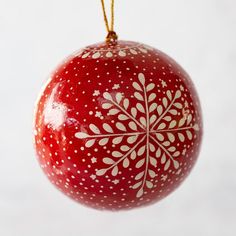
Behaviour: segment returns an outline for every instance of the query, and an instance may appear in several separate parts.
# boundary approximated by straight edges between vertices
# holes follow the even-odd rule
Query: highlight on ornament
[[[202,123],[200,103],[194,86],[188,74],[172,59],[161,51],[142,43],[118,40],[113,28],[114,22],[114,1],[112,7],[112,27],[108,26],[104,3],[102,2],[105,22],[107,27],[108,35],[105,42],[88,46],[74,53],[55,69],[41,94],[37,103],[34,123],[35,131],[34,141],[38,159],[41,167],[48,178],[58,189],[74,200],[87,206],[98,209],[115,210],[130,209],[155,203],[168,195],[176,189],[190,173],[197,159],[200,149],[202,134]]]

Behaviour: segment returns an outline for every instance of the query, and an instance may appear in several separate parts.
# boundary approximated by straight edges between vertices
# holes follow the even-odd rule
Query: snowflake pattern
[[[157,100],[156,84],[152,82],[146,84],[145,75],[139,72],[137,82],[133,82],[132,85],[135,90],[133,95],[137,100],[136,105],[132,107],[129,99],[119,92],[113,93],[103,92],[104,101],[102,104],[102,108],[107,111],[107,115],[116,118],[115,131],[109,123],[104,122],[101,128],[91,123],[89,126],[90,133],[80,132],[76,132],[75,137],[79,139],[85,139],[85,148],[91,148],[97,141],[100,146],[104,146],[110,141],[118,147],[112,151],[110,156],[103,158],[104,168],[98,169],[92,178],[102,176],[110,172],[112,176],[117,176],[121,168],[127,169],[132,161],[137,161],[135,167],[138,171],[134,178],[136,182],[129,187],[136,191],[136,198],[143,196],[145,188],[152,189],[154,185],[152,180],[157,176],[157,166],[158,162],[162,164],[165,172],[172,165],[178,171],[180,165],[178,159],[182,154],[173,143],[178,138],[180,142],[184,142],[187,137],[188,141],[193,139],[193,130],[198,131],[199,127],[197,123],[194,123],[192,115],[189,111],[187,102],[181,98],[182,93],[180,89],[174,92],[168,89],[160,104]],[[182,118],[177,120],[173,118],[178,114],[182,114]],[[119,145],[123,140],[126,140],[126,145]],[[98,95],[100,91],[94,91],[94,96]],[[124,123],[127,122],[129,131]],[[117,184],[120,180],[115,180]]]

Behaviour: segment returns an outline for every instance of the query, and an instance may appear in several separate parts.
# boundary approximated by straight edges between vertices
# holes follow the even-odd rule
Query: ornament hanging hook
[[[109,25],[107,16],[105,7],[104,0],[101,0],[102,7],[104,19],[105,25],[108,33],[106,37],[106,42],[109,43],[113,43],[117,41],[118,37],[115,31],[114,30],[114,0],[111,0],[111,22],[109,27]]]

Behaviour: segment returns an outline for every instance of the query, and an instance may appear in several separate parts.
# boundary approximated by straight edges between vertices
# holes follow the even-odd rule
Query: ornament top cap
[[[116,44],[118,39],[118,37],[115,31],[109,31],[106,37],[106,43],[111,44]]]

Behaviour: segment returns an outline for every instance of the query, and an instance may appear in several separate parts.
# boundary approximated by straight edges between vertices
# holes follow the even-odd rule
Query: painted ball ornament
[[[38,160],[43,170],[51,182],[60,190],[74,200],[93,208],[113,210],[129,209],[154,203],[165,197],[178,187],[187,176],[195,164],[200,148],[202,132],[201,110],[197,94],[187,73],[172,59],[160,51],[143,44],[127,41],[117,41],[113,43],[101,43],[87,47],[75,53],[68,58],[54,71],[42,92],[37,103],[35,118],[35,144]]]

